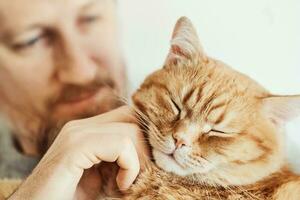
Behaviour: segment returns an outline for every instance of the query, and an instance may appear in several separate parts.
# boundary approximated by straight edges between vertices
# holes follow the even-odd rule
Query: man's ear
[[[186,17],[181,17],[177,22],[174,29],[171,42],[171,47],[165,63],[166,66],[172,64],[176,63],[181,60],[186,59],[190,59],[194,56],[198,56],[202,59],[206,59],[204,52],[199,40],[196,30],[193,25],[191,21]]]
[[[263,110],[266,116],[272,120],[274,122],[279,125],[280,125],[293,119],[300,115],[300,95],[292,95],[290,96],[274,96],[268,97],[263,99]]]

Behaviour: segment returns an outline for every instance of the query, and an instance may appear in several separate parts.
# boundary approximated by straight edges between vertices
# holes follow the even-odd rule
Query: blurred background
[[[173,27],[177,19],[181,16],[186,16],[190,18],[197,29],[202,43],[208,55],[220,59],[237,70],[248,75],[276,94],[300,94],[300,0],[228,0],[224,1],[219,0],[127,0],[119,1],[120,21],[122,29],[123,46],[129,74],[130,86],[130,92],[134,91],[148,74],[161,67],[169,49],[169,43]],[[300,171],[300,117],[287,125],[287,149],[290,160],[299,173]]]

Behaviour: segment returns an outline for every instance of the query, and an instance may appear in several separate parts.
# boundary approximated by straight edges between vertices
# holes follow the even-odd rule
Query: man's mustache
[[[103,76],[97,76],[93,81],[86,85],[80,85],[70,84],[64,85],[60,92],[57,96],[53,96],[48,102],[48,108],[50,109],[54,107],[55,105],[66,102],[71,102],[72,100],[80,98],[83,95],[96,93],[100,88],[105,87],[113,89],[115,89],[115,83],[113,79],[109,76],[105,76],[101,75]]]

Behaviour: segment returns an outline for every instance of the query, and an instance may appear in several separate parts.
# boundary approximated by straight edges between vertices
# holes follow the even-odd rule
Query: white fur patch
[[[198,133],[199,131],[199,125],[195,124],[196,123],[191,123],[188,127],[188,128],[187,132],[190,133],[195,134],[193,133]]]
[[[168,172],[172,172],[178,175],[184,176],[188,175],[188,172],[181,167],[172,157],[161,152],[157,150],[153,149],[153,152],[152,152],[156,163],[159,167]]]
[[[206,173],[210,171],[210,170],[214,168],[213,164],[205,162],[204,159],[202,164],[196,164],[192,166],[185,163],[187,161],[188,157],[188,149],[183,148],[182,150],[176,150],[174,156],[168,155],[159,151],[160,150],[153,149],[153,151],[152,151],[155,161],[155,162],[159,167],[168,172],[171,172],[181,176],[186,176],[198,173]]]
[[[212,128],[211,125],[207,124],[206,123],[203,127],[202,131],[205,133],[209,133],[210,132]]]

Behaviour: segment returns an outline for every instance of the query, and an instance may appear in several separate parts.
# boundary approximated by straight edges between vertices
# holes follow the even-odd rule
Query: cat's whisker
[[[159,134],[157,134],[154,132],[152,132],[152,136],[156,137],[155,138],[154,140],[151,140],[157,144],[156,146],[160,149],[166,149],[165,146],[164,142],[159,136]]]
[[[219,193],[218,188],[218,186],[214,183],[212,183],[213,188],[214,187],[216,192],[219,199],[222,200]]]
[[[224,185],[222,186],[233,194],[236,195],[243,195],[241,196],[245,195],[251,199],[256,200],[263,200],[263,199],[257,196],[243,188],[243,186],[239,186],[237,185],[233,187],[235,188],[232,188],[233,186]],[[225,169],[219,169],[219,174],[226,174]],[[238,189],[239,191],[236,190]]]
[[[258,197],[254,194],[250,192],[249,193],[246,189],[242,189],[244,188],[240,186],[237,186],[238,189],[244,193],[249,197],[255,200],[263,200],[259,197]]]
[[[213,181],[210,185],[214,187],[216,190],[217,192],[219,188],[220,190],[220,188],[226,190],[231,194],[236,195],[238,195],[238,192],[231,188],[232,187],[224,184],[222,184],[222,182],[219,184],[217,184]],[[214,174],[210,174],[207,176],[210,176],[210,180],[215,180],[215,181],[219,179],[219,177],[218,177]]]
[[[196,160],[185,158],[181,158],[184,159],[185,163],[186,168],[187,167],[191,167],[190,168],[192,167],[188,165],[192,165],[194,167],[192,168],[197,168],[202,167],[202,164],[198,162],[192,162]]]
[[[205,192],[206,192],[206,195],[204,195],[208,197],[211,196],[209,188],[206,184],[203,184]]]
[[[121,96],[116,93],[115,92],[113,97],[119,101],[124,103],[124,104],[128,106],[132,109],[137,113],[139,114],[135,115],[136,119],[138,124],[142,126],[144,128],[148,129],[149,127],[149,125],[144,121],[151,121],[144,118],[146,118],[145,115],[144,115],[140,112],[138,112],[138,111],[135,107],[130,105],[129,102],[130,101],[126,98]],[[127,116],[131,117],[130,115]]]

